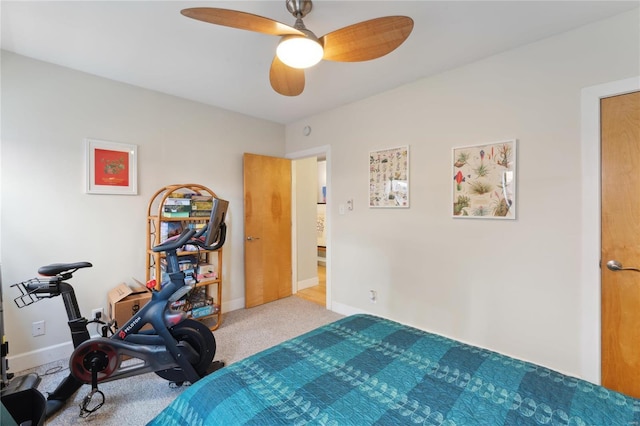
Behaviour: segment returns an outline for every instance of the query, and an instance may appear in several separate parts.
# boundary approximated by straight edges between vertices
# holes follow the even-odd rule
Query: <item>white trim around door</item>
[[[601,226],[600,181],[600,99],[640,90],[640,76],[585,88],[581,91],[581,129],[582,169],[581,173],[582,191],[582,204],[581,208],[582,220],[581,287],[581,337],[581,362],[580,369],[582,378],[597,384],[601,384],[601,316],[600,293],[600,254],[601,250],[600,237]]]

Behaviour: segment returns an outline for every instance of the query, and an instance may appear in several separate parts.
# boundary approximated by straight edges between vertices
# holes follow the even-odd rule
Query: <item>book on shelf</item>
[[[193,318],[198,318],[216,313],[219,311],[219,307],[214,303],[214,299],[207,294],[205,287],[199,287],[191,291],[187,297],[187,310]]]
[[[193,271],[198,262],[198,260],[196,256],[190,255],[186,255],[188,256],[181,256],[178,261],[179,266],[181,271],[185,272],[183,271],[189,270]]]
[[[189,199],[195,194],[188,192],[184,192],[174,191],[169,194],[168,198],[184,198]]]
[[[185,275],[185,283],[189,284],[193,284],[197,282],[197,268],[198,258],[194,255],[188,255],[180,257],[178,261],[179,268]],[[164,286],[169,278],[167,272],[167,261],[165,257],[160,260],[161,280],[161,285]],[[155,280],[155,268],[152,268],[150,272],[151,278]]]
[[[163,212],[163,216],[169,218],[186,218],[190,217],[190,213],[188,212]]]
[[[205,287],[195,287],[188,294],[178,301],[172,303],[171,308],[185,311],[190,316],[197,318],[219,312],[219,305],[215,304],[213,297],[207,295]]]
[[[191,204],[192,210],[206,210],[210,211],[213,207],[213,196],[194,195],[191,199]]]
[[[208,305],[201,307],[196,308],[192,308],[191,312],[191,316],[194,318],[199,318],[210,315],[215,314],[219,312],[219,306],[214,304],[210,305]]]
[[[187,225],[190,229],[194,229],[197,231],[202,229],[202,228],[207,226],[207,223],[205,222],[191,222],[193,223],[188,223]]]
[[[163,211],[166,213],[187,212],[187,213],[191,212],[191,206],[190,204],[184,205],[166,205],[166,203],[163,207]]]
[[[190,217],[194,217],[209,218],[211,214],[211,210],[192,210],[190,213]]]
[[[173,198],[169,197],[164,201],[164,205],[167,206],[187,205],[191,205],[191,200],[188,198]]]
[[[179,235],[183,230],[183,226],[181,222],[161,222],[160,227],[160,242],[164,242],[169,238]]]
[[[213,196],[209,195],[205,195],[195,194],[191,196],[191,200],[194,201],[211,201],[213,200]]]
[[[193,201],[192,199],[191,208],[194,211],[208,211],[210,212],[213,207],[213,201]]]

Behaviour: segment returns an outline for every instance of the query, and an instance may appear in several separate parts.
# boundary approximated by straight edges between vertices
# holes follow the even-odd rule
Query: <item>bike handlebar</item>
[[[180,235],[172,238],[152,248],[153,252],[159,252],[176,250],[185,245],[194,245],[202,248],[205,250],[216,250],[222,247],[226,239],[226,223],[221,223],[218,240],[213,245],[207,246],[204,241],[203,236],[207,230],[207,226],[197,232],[191,228],[184,229]]]
[[[222,247],[225,242],[226,238],[226,223],[222,223],[220,226],[219,232],[218,239],[215,243],[209,246],[206,246],[203,241],[199,238],[199,244],[197,244],[206,250],[216,250]]]
[[[187,244],[188,241],[193,237],[196,232],[193,228],[185,228],[179,236],[170,239],[156,246],[151,249],[155,252],[169,251],[176,250],[181,247]]]
[[[203,236],[208,229],[208,224],[205,225],[207,226],[203,226],[193,237],[195,239],[197,239]]]

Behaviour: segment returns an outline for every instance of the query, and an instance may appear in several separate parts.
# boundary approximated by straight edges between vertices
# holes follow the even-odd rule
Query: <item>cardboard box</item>
[[[108,312],[109,318],[115,319],[119,329],[140,309],[151,299],[151,292],[144,286],[139,285],[133,288],[124,283],[122,283],[108,292],[108,298],[109,305]],[[144,329],[151,328],[148,324]]]

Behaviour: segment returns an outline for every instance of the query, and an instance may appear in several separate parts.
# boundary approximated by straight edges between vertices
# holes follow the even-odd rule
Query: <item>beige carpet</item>
[[[294,296],[247,310],[239,310],[224,314],[221,327],[214,332],[217,344],[216,360],[221,360],[229,364],[318,327],[342,318],[339,314],[329,311],[322,307]],[[84,385],[65,406],[61,411],[47,420],[46,426],[86,424],[99,425],[127,425],[136,426],[146,424],[183,391],[185,387],[171,388],[167,381],[152,373],[147,374],[102,384],[98,387],[105,395],[105,403],[98,411],[85,418],[79,418],[79,404],[90,390],[90,385]],[[45,394],[54,390],[58,383],[68,374],[67,361],[60,361],[31,370],[43,376],[38,389]],[[44,375],[48,371],[56,371],[52,374]]]

